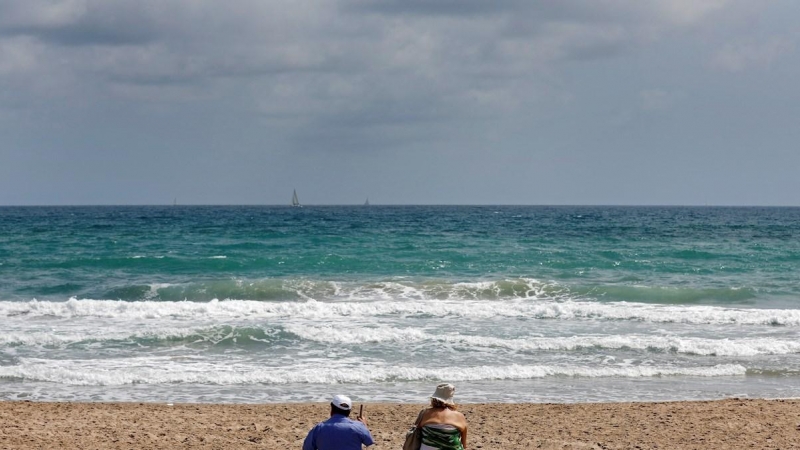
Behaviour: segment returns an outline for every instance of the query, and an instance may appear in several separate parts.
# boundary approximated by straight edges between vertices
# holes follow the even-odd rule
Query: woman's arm
[[[462,413],[458,412],[459,418],[459,425],[458,427],[461,433],[461,440],[463,448],[466,450],[467,446],[467,424],[466,419]]]

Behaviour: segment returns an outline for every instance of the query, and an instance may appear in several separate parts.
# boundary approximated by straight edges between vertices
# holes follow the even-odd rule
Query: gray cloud
[[[281,3],[233,0],[224,4],[213,2],[186,2],[67,0],[61,1],[23,0],[3,3],[1,33],[7,36],[28,36],[42,40],[46,44],[93,47],[68,51],[46,46],[37,59],[38,71],[52,69],[54,64],[44,60],[60,56],[59,68],[83,77],[87,73],[94,74],[91,83],[161,85],[168,87],[186,83],[207,90],[209,81],[228,78],[252,78],[266,85],[277,82],[296,92],[330,92],[342,86],[342,76],[355,75],[381,93],[399,84],[412,89],[427,89],[426,98],[438,97],[443,105],[459,103],[458,92],[469,98],[489,98],[509,79],[529,79],[536,71],[552,69],[552,64],[559,61],[600,59],[617,56],[635,47],[642,34],[635,19],[647,18],[649,24],[667,12],[666,2],[654,2],[661,7],[648,8],[625,6],[627,2],[605,1],[590,5],[573,1],[546,3],[510,1],[444,1],[416,2],[383,1],[301,2]],[[365,109],[376,95],[351,88],[350,108],[366,99]],[[313,98],[296,98],[287,109],[296,110],[298,105],[320,103]],[[290,82],[280,76],[288,72],[297,76]]]
[[[752,42],[726,45],[716,53],[712,59],[711,64],[713,67],[732,72],[739,72],[751,67],[763,68],[767,68],[782,57],[787,55],[793,52],[795,45],[793,41],[787,38],[777,37],[773,37],[764,42],[758,43]]]
[[[254,162],[268,157],[257,152],[354,155],[436,151],[443,165],[457,154],[481,164],[534,152],[546,153],[555,166],[565,161],[592,163],[615,150],[608,143],[585,155],[600,134],[624,142],[610,131],[638,125],[643,110],[651,120],[680,121],[670,114],[691,116],[706,106],[691,101],[704,97],[712,105],[718,88],[743,92],[712,77],[753,67],[774,67],[774,87],[788,83],[779,68],[794,53],[793,39],[779,23],[765,36],[752,36],[750,18],[779,6],[757,5],[741,0],[662,0],[639,2],[616,0],[543,2],[463,0],[329,0],[281,2],[257,0],[202,1],[188,0],[6,0],[0,4],[0,129],[17,136],[14,153],[44,146],[30,135],[48,135],[75,154],[115,142],[114,138],[152,127],[151,116],[182,123],[158,132],[170,136],[169,142],[191,142],[192,152],[209,156],[220,148],[233,149],[238,141],[242,158]],[[142,151],[129,139],[119,139],[120,153]],[[98,117],[103,118],[104,141],[91,132]],[[162,151],[189,154],[178,145]],[[24,159],[0,156],[0,164]],[[281,149],[259,147],[262,141]],[[570,155],[548,154],[560,149]]]
[[[143,3],[126,2],[82,1],[77,0],[53,1],[30,0],[32,1],[9,1],[0,6],[0,32],[5,35],[18,35],[35,37],[49,43],[70,46],[93,45],[137,45],[156,40],[158,31],[157,20],[158,9]]]
[[[455,16],[461,16],[495,14],[514,11],[527,7],[528,3],[520,0],[500,0],[488,2],[479,0],[410,0],[406,1],[396,0],[352,0],[343,5],[346,10],[358,12],[367,12],[383,14],[402,14],[428,16],[432,15]]]

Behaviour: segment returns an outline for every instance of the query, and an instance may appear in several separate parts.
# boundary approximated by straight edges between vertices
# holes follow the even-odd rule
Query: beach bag
[[[405,441],[403,446],[403,450],[419,450],[421,446],[422,440],[422,435],[421,428],[418,426],[425,410],[423,408],[420,412],[413,426],[407,431]]]

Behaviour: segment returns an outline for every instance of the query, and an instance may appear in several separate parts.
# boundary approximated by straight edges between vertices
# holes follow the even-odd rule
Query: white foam
[[[339,344],[378,343],[386,342],[399,343],[416,343],[426,341],[437,341],[435,337],[420,330],[405,328],[401,329],[385,327],[376,328],[372,327],[352,327],[327,325],[317,326],[286,324],[283,329],[303,339],[322,343]]]
[[[0,367],[0,378],[18,378],[30,381],[44,381],[62,384],[91,386],[99,385],[154,384],[175,383],[233,385],[305,383],[326,384],[441,380],[444,374],[449,381],[514,380],[554,377],[601,378],[609,377],[646,378],[672,376],[705,377],[744,376],[747,369],[737,363],[702,367],[646,366],[568,366],[522,365],[461,367],[413,367],[331,363],[321,366],[304,365],[266,368],[262,365],[252,365],[223,362],[212,364],[194,360],[173,360],[162,358],[139,358],[138,362],[129,360],[56,361],[23,359],[19,365]]]
[[[237,327],[180,328],[172,327],[148,327],[144,328],[140,325],[126,331],[114,326],[100,327],[82,332],[76,332],[68,330],[34,331],[15,330],[0,334],[0,345],[25,346],[61,346],[83,342],[101,342],[146,339],[164,340],[169,339],[181,339],[194,336],[213,343],[237,336]]]
[[[378,281],[370,283],[351,283],[332,281],[331,282],[287,280],[285,287],[292,289],[302,298],[319,300],[324,298],[340,300],[361,301],[388,300],[448,300],[508,298],[523,299],[568,298],[568,289],[553,282],[544,283],[535,279],[522,278],[497,281],[485,281],[453,283],[439,281],[415,282],[398,281],[403,277],[399,277],[393,281]]]
[[[344,317],[366,318],[384,316],[406,317],[410,316],[449,317],[474,319],[517,318],[551,320],[603,320],[665,323],[800,326],[800,309],[743,309],[708,306],[668,306],[619,302],[609,303],[566,301],[483,300],[361,301],[320,302],[313,300],[298,302],[265,302],[242,300],[213,300],[209,302],[162,302],[148,301],[128,302],[113,300],[80,300],[72,298],[65,302],[48,302],[32,300],[27,302],[0,302],[0,317],[24,316],[28,317],[49,316],[62,318],[83,317],[100,317],[133,319],[165,317],[191,319],[258,318],[289,318],[323,320]],[[158,285],[152,285],[150,291],[158,291]]]
[[[675,337],[632,335],[616,335],[612,336],[581,336],[550,338],[532,338],[508,340],[490,337],[459,336],[447,340],[456,343],[461,342],[475,346],[498,347],[521,351],[570,351],[595,348],[606,349],[622,349],[645,350],[709,356],[735,356],[780,355],[800,353],[800,342],[795,341],[765,338],[723,339],[709,339],[690,337]]]
[[[415,329],[349,327],[326,325],[319,326],[297,325],[286,325],[285,330],[307,340],[330,344],[348,344],[393,342],[398,344],[432,342],[440,342],[465,346],[471,348],[503,348],[523,352],[546,351],[572,351],[592,348],[645,350],[709,356],[734,356],[783,355],[800,353],[800,341],[771,338],[711,339],[692,337],[638,335],[584,336],[558,337],[532,337],[508,339],[496,337],[454,334],[435,335]]]
[[[149,291],[143,296],[147,299],[151,299],[158,298],[159,294],[159,290],[162,289],[168,288],[173,285],[169,283],[154,283],[149,286]],[[78,299],[70,298],[70,301]]]
[[[286,322],[280,326],[300,339],[331,345],[339,344],[352,345],[367,343],[393,343],[399,346],[408,345],[445,343],[470,349],[483,349],[500,348],[520,352],[538,352],[542,351],[567,352],[584,349],[628,349],[640,351],[671,352],[691,355],[742,357],[761,355],[784,355],[800,353],[800,342],[793,339],[759,337],[755,338],[714,339],[668,335],[592,335],[504,338],[500,337],[453,333],[438,334],[415,328],[366,325],[358,323],[316,324]],[[258,328],[257,324],[198,324],[194,326],[177,326],[168,323],[154,324],[130,323],[126,325],[115,322],[102,325],[95,323],[93,327],[86,327],[76,324],[47,330],[24,328],[11,329],[0,335],[0,345],[27,346],[61,346],[83,342],[98,342],[146,339],[162,340],[173,339],[183,339],[193,336],[205,342],[213,344],[242,337],[241,327]],[[271,333],[273,328],[263,328],[263,333]],[[260,340],[250,336],[250,340]]]

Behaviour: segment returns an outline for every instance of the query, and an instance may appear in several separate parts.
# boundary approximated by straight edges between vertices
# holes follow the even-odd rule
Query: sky
[[[795,0],[285,0],[1,0],[0,5],[0,205],[171,204],[289,204],[294,188],[303,204],[370,204],[800,205],[800,3]]]

